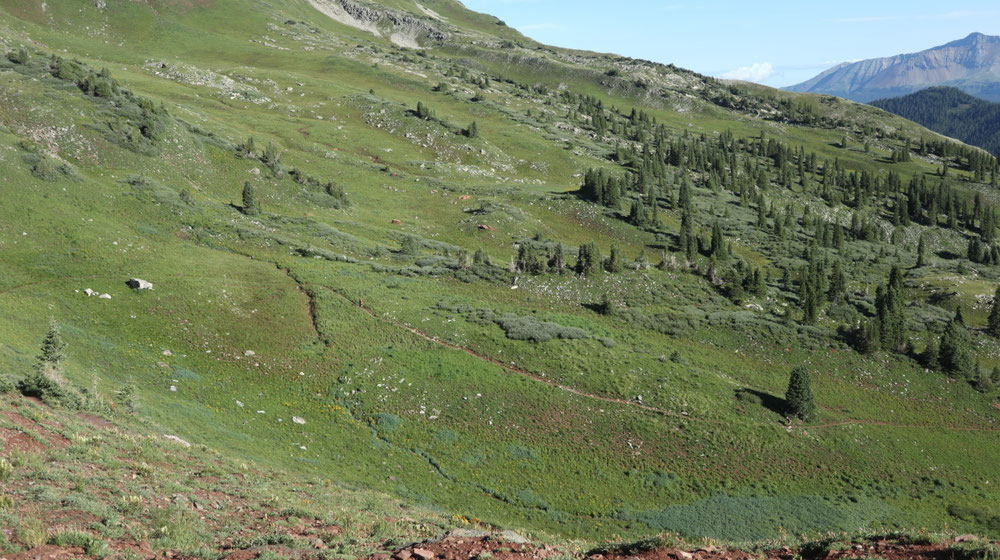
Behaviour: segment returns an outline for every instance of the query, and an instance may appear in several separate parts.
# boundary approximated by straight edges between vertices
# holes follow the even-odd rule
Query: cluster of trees
[[[129,149],[144,153],[151,153],[156,143],[164,139],[169,126],[169,113],[163,103],[157,104],[147,98],[133,94],[130,90],[123,88],[114,80],[107,67],[97,72],[77,60],[69,60],[54,54],[43,68],[53,77],[75,84],[83,93],[94,98],[105,100],[118,118],[105,123],[109,137]],[[30,57],[25,49],[20,49],[13,54],[8,54],[8,59],[18,64],[27,65],[30,61]]]
[[[901,97],[873,101],[871,104],[919,123],[935,131],[985,149],[994,155],[1000,152],[1000,104],[977,98],[952,87],[933,87]]]

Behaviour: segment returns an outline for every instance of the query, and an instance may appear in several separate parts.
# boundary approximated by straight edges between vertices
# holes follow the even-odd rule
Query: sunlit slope
[[[637,227],[628,220],[630,197],[612,209],[572,196],[589,168],[636,172],[617,152],[653,141],[650,133],[633,131],[632,107],[665,126],[672,142],[690,147],[693,162],[729,133],[745,147],[764,136],[860,173],[932,176],[943,162],[931,155],[891,164],[905,137],[940,138],[898,117],[843,101],[723,84],[682,70],[608,56],[539,47],[494,21],[443,1],[421,3],[447,20],[448,37],[421,50],[396,48],[388,39],[334,21],[302,2],[108,2],[104,8],[73,2],[5,2],[0,23],[5,51],[26,45],[31,60],[2,66],[0,114],[4,195],[0,235],[6,370],[21,376],[29,371],[49,317],[59,322],[70,344],[67,376],[110,392],[134,379],[151,417],[189,439],[259,461],[394,493],[407,501],[506,526],[598,539],[666,531],[736,540],[865,526],[961,527],[985,531],[989,517],[948,514],[995,498],[996,430],[993,392],[982,393],[900,354],[860,355],[837,333],[868,312],[891,264],[914,265],[920,234],[931,235],[930,265],[907,272],[913,344],[923,349],[922,325],[944,325],[959,302],[971,327],[984,326],[997,269],[962,259],[969,233],[918,224],[901,227],[898,240],[848,238],[846,251],[816,246],[802,211],[849,225],[846,187],[825,200],[817,170],[802,184],[780,185],[777,173],[758,188],[770,206],[794,208],[788,235],[757,227],[758,207],[696,166],[667,165],[655,226]],[[735,301],[711,278],[707,254],[692,268],[676,245],[681,219],[675,195],[687,179],[701,238],[720,222],[737,257],[766,274],[766,292]],[[799,322],[797,289],[781,280],[783,270],[801,267],[807,249],[845,262],[853,305],[826,305],[815,325]],[[593,241],[606,256],[614,243],[627,265],[615,273],[510,272],[522,244],[545,252],[562,243],[570,267],[580,246]],[[109,75],[152,108],[134,110],[51,74],[53,53]],[[782,398],[792,366],[809,366],[821,414],[809,424],[784,422]],[[995,189],[957,165],[951,171],[960,193],[995,200]],[[241,213],[243,182],[250,181],[264,213],[253,217]],[[767,169],[769,157],[739,151],[738,173]],[[996,342],[977,333],[980,363],[992,369]],[[609,124],[600,132],[586,112],[599,101]],[[124,286],[131,276],[154,282],[153,291],[138,293]],[[430,108],[434,118],[418,118],[417,102]],[[113,295],[110,300],[83,295],[86,288]],[[422,14],[402,1],[387,8]],[[281,161],[262,157],[270,142]],[[472,260],[481,248],[493,265]],[[598,312],[607,294],[611,312]]]

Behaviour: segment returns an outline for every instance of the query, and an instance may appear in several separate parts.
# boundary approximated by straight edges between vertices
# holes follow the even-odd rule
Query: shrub
[[[7,375],[0,375],[0,394],[13,393],[17,388],[18,382],[12,377]]]
[[[551,322],[542,322],[530,316],[519,316],[511,314],[505,314],[494,321],[504,330],[508,338],[515,340],[525,340],[533,342],[545,342],[554,338],[565,339],[582,339],[589,338],[589,334],[582,329],[574,327],[567,327]]]
[[[13,474],[14,470],[14,466],[5,458],[0,458],[0,482],[2,482],[10,479]]]
[[[84,549],[87,555],[100,559],[105,557],[108,553],[108,547],[107,542],[100,538],[89,534],[77,531],[69,531],[58,534],[49,540],[50,544],[63,547],[80,547]]]
[[[17,387],[18,391],[24,396],[35,397],[50,405],[60,405],[72,409],[78,409],[82,404],[82,399],[78,391],[69,386],[62,380],[43,370],[38,371],[19,381]]]
[[[45,543],[47,539],[47,530],[41,520],[32,518],[33,519],[22,519],[15,533],[16,539],[29,549],[35,548]]]
[[[18,64],[25,64],[29,61],[30,57],[29,52],[23,47],[18,48],[18,49],[8,52],[7,57],[9,61]]]
[[[13,508],[14,504],[13,498],[9,495],[5,494],[0,494],[0,511]]]

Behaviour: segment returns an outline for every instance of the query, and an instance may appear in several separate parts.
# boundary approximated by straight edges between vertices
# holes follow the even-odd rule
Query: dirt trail
[[[548,378],[531,372],[511,364],[505,363],[466,347],[459,346],[430,335],[404,323],[378,314],[370,308],[335,289],[324,285],[324,288],[357,306],[367,314],[381,322],[405,329],[423,339],[450,349],[463,352],[478,359],[500,367],[509,372],[520,375],[582,397],[608,403],[630,406],[662,415],[705,422],[720,422],[716,420],[692,417],[687,414],[663,409],[628,400],[592,394],[557,382]]]
[[[602,402],[632,407],[660,415],[705,423],[724,424],[721,420],[702,418],[659,408],[633,401],[589,393],[560,383],[511,364],[505,363],[466,347],[459,346],[430,335],[416,328],[397,320],[378,314],[369,307],[334,288],[327,286],[321,286],[325,289],[358,307],[368,315],[381,322],[404,329],[421,338],[441,346],[454,350],[463,352],[478,359],[500,367],[509,372],[526,377],[581,397]],[[850,419],[842,421],[819,424],[798,426],[804,429],[817,429],[839,427],[853,425],[921,429],[939,429],[957,431],[982,432],[1000,432],[1000,427],[987,428],[983,427],[940,425],[899,424],[873,420]],[[774,425],[769,422],[754,422],[760,425]]]

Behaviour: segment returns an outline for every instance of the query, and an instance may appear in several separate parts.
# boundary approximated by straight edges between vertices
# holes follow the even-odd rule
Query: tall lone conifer
[[[245,181],[242,193],[242,211],[245,215],[250,216],[260,215],[261,211],[257,202],[253,186],[249,181]]]
[[[789,415],[797,417],[803,420],[810,420],[815,414],[816,408],[812,391],[810,377],[807,369],[803,366],[796,366],[791,373],[788,387],[785,395],[786,405],[786,410]]]

